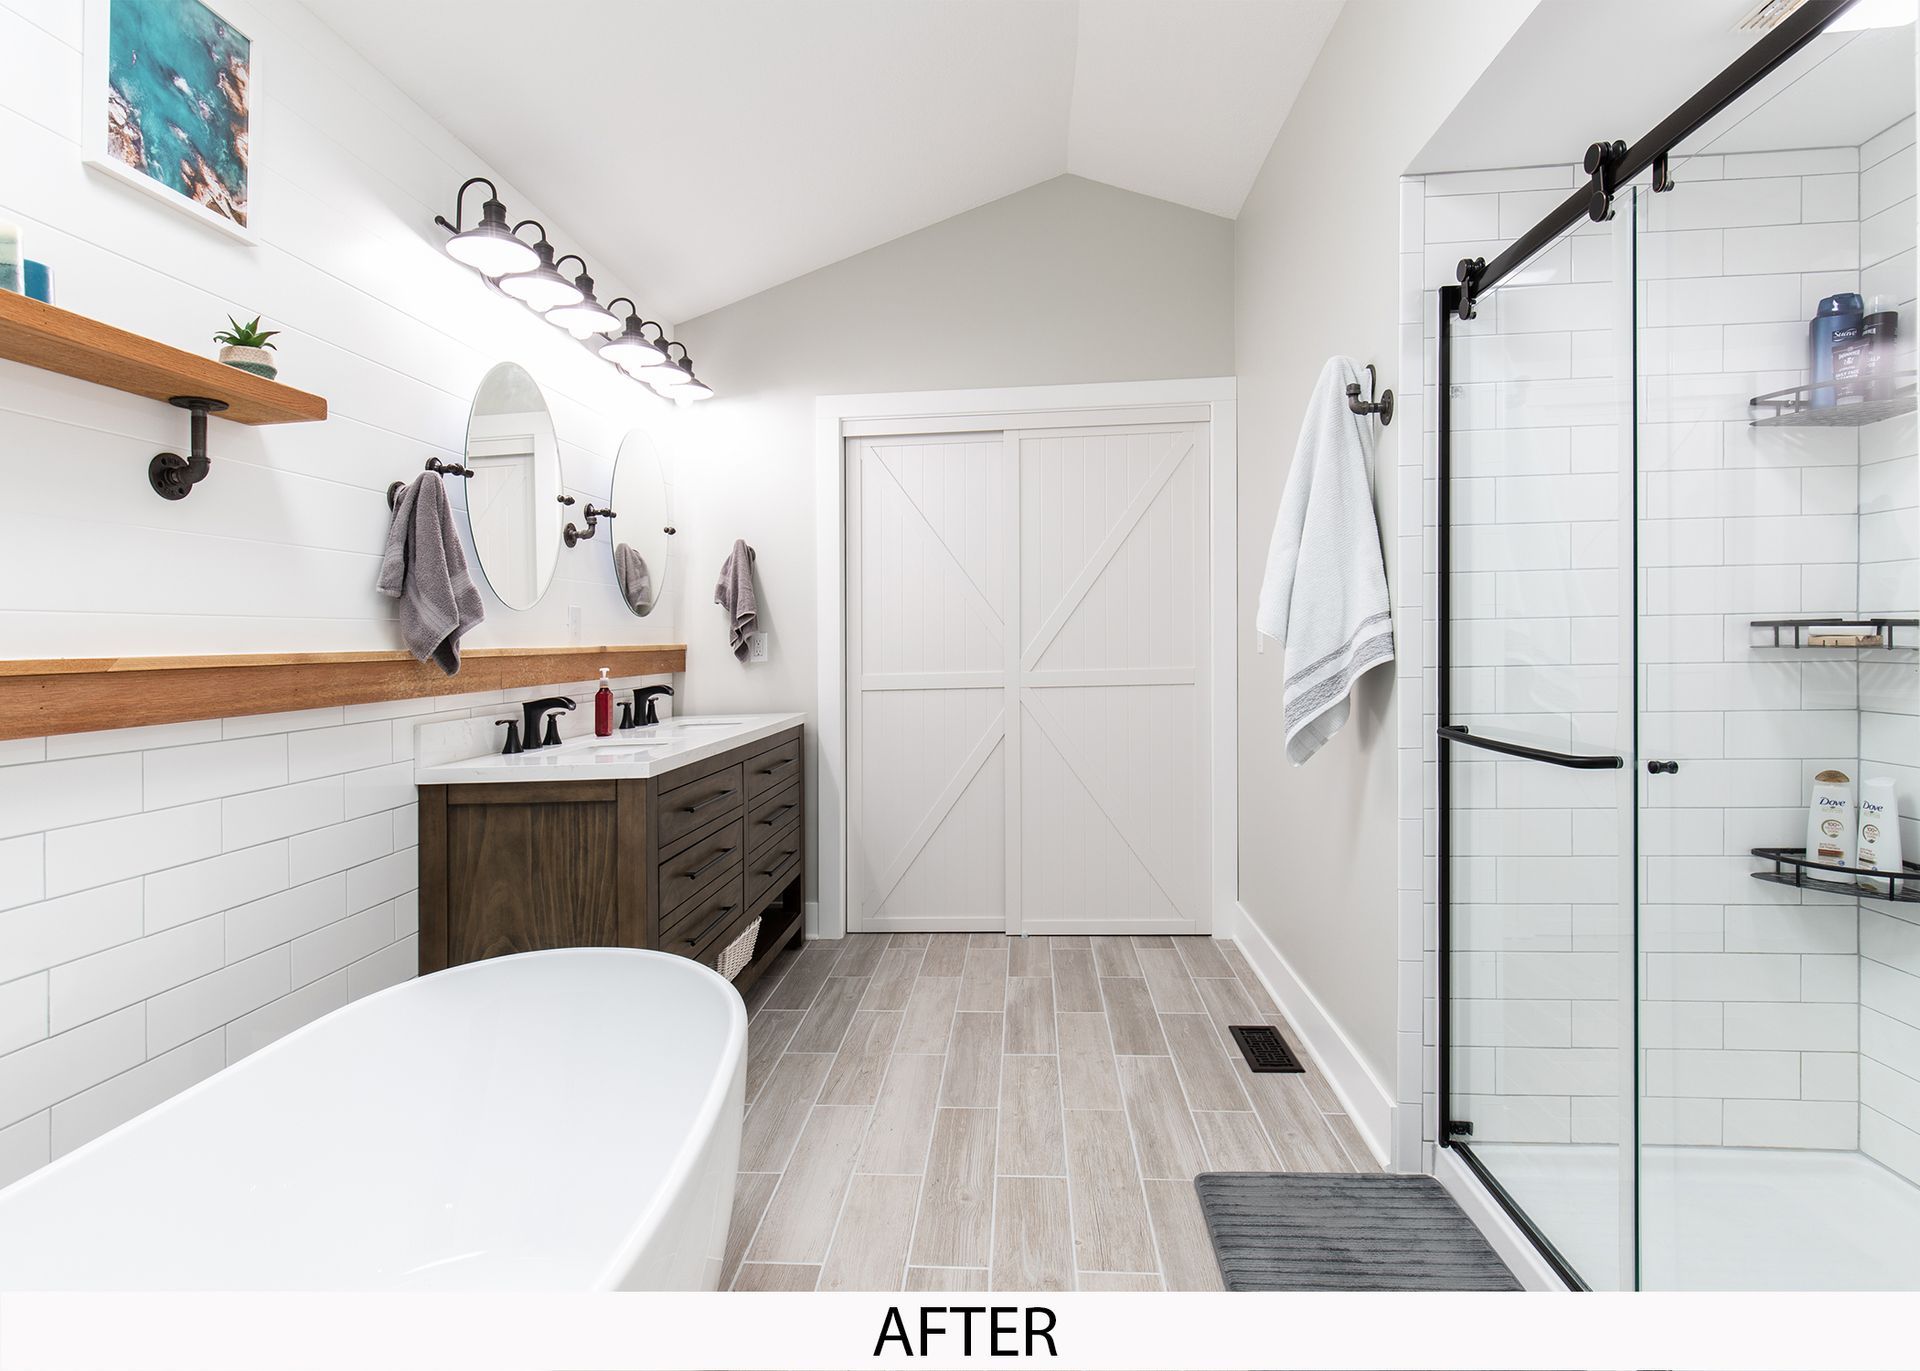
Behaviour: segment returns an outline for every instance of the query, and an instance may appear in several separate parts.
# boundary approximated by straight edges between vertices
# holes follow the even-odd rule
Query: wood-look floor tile
[[[1340,1143],[1354,1171],[1365,1173],[1379,1173],[1382,1167],[1367,1144],[1350,1116],[1344,1113],[1325,1114],[1326,1121]]]
[[[816,1288],[828,1291],[897,1291],[902,1287],[921,1181],[915,1176],[881,1175],[855,1175],[849,1184],[842,1212]]]
[[[1224,1288],[1194,1187],[1187,1181],[1149,1179],[1145,1182],[1147,1201],[1153,1224],[1162,1275],[1168,1290],[1218,1291]]]
[[[901,1029],[894,1048],[896,1053],[923,1053],[944,1054],[949,1040],[961,982],[958,977],[922,975],[915,981],[908,998]]]
[[[1235,1064],[1235,1070],[1268,1132],[1283,1170],[1298,1171],[1343,1172],[1353,1169],[1344,1150],[1313,1100],[1299,1075],[1278,1073],[1252,1073],[1242,1061]]]
[[[1053,982],[1049,976],[1015,976],[1008,979],[1005,1050],[1009,1054],[1053,1054],[1057,1046],[1054,1017]]]
[[[1024,1176],[1001,1176],[996,1183],[991,1282],[994,1291],[1061,1291],[1074,1289],[1074,1262],[1068,1186],[1064,1179]]]
[[[942,1106],[960,1108],[994,1108],[998,1104],[1005,1016],[998,1013],[961,1013],[955,1015],[953,1034],[949,1044],[947,1069],[941,1097]]]
[[[745,1083],[745,1103],[751,1105],[758,1096],[805,1015],[797,1011],[765,1011],[754,1017],[749,1026],[749,1047]]]
[[[1006,934],[999,932],[974,932],[968,935],[970,949],[1004,949],[1009,937]]]
[[[1122,1057],[1118,1061],[1123,1094],[1138,1153],[1142,1178],[1188,1180],[1206,1169],[1206,1160],[1170,1058]]]
[[[1094,935],[1089,940],[1098,975],[1103,978],[1139,978],[1142,973],[1130,941],[1124,936]]]
[[[1193,1115],[1207,1158],[1209,1170],[1267,1172],[1278,1170],[1278,1163],[1257,1115],[1251,1112],[1214,1112],[1196,1111]]]
[[[1334,1091],[1308,1050],[1298,1031],[1282,1014],[1268,1014],[1264,1021],[1278,1029],[1305,1069],[1300,1076],[1316,1106],[1324,1113],[1344,1113],[1346,1106]]]
[[[1247,1026],[1257,1025],[1265,1021],[1237,979],[1201,979],[1195,981],[1195,986],[1215,1026],[1223,1050],[1236,1055],[1239,1050],[1228,1031],[1234,1025]]]
[[[719,1289],[725,1290],[731,1287],[748,1244],[752,1239],[780,1178],[777,1174],[759,1173],[741,1173],[736,1178],[728,1235]]]
[[[1080,1271],[1077,1275],[1078,1289],[1085,1292],[1161,1292],[1164,1287],[1158,1275],[1149,1273],[1121,1273]]]
[[[1048,937],[1028,935],[1008,938],[1010,963],[1009,972],[1010,976],[1050,976],[1052,968],[1050,943]]]
[[[1258,976],[1253,970],[1243,951],[1235,945],[1229,944],[1221,948],[1223,957],[1236,974],[1247,993],[1261,1013],[1279,1013],[1279,1007]]]
[[[800,957],[800,949],[789,946],[781,952],[775,960],[757,980],[747,990],[743,998],[750,1017],[758,1014],[778,986]]]
[[[1213,938],[1203,936],[1174,938],[1175,949],[1185,963],[1189,974],[1196,979],[1215,978],[1235,979],[1235,973],[1226,962]]]
[[[1076,1267],[1081,1270],[1150,1272],[1158,1269],[1142,1189],[1125,1115],[1118,1111],[1068,1110],[1064,1118]]]
[[[963,1010],[994,1012],[1004,1008],[1009,960],[1009,955],[1001,938],[1001,945],[993,948],[970,948],[967,956],[966,969],[962,977],[958,1005]]]
[[[1101,984],[1115,1052],[1124,1055],[1165,1055],[1168,1050],[1146,982],[1138,978],[1103,978]]]
[[[870,1111],[864,1108],[816,1107],[812,1112],[748,1252],[748,1261],[818,1263],[825,1257],[852,1172],[859,1145],[866,1130]]]
[[[844,939],[846,945],[836,965],[835,975],[855,977],[872,975],[890,944],[889,935],[851,934]]]
[[[1056,947],[1053,951],[1053,975],[1057,1010],[1071,1012],[1104,1011],[1091,950]]]
[[[792,967],[764,1002],[763,1010],[807,1010],[831,973],[837,954],[822,943],[810,943],[797,954]]]
[[[904,1008],[925,954],[925,948],[888,948],[871,978],[871,984],[861,1007],[872,1010],[900,1010]]]
[[[932,934],[920,972],[920,976],[959,977],[964,973],[968,943],[966,934]]]
[[[788,1046],[788,1052],[821,1053],[836,1053],[849,1025],[868,988],[868,980],[861,978],[829,977]]]
[[[1173,945],[1173,939],[1171,935],[1151,935],[1139,934],[1129,936],[1129,940],[1136,949],[1148,948],[1170,950]]]
[[[1122,1106],[1107,1019],[1103,1013],[1060,1013],[1055,1017],[1060,1041],[1059,1064],[1064,1106],[1070,1109],[1119,1110]]]
[[[994,1157],[997,1109],[940,1109],[937,1113],[911,1253],[913,1265],[978,1267],[990,1265]]]
[[[905,1290],[912,1292],[975,1292],[988,1290],[989,1270],[982,1268],[925,1267],[910,1266],[907,1272]]]
[[[1180,956],[1172,948],[1136,947],[1136,954],[1156,1008],[1162,1013],[1203,1012],[1204,1006]]]
[[[999,1175],[1060,1176],[1066,1175],[1062,1135],[1060,1079],[1056,1059],[1051,1056],[1008,1056],[1003,1063],[996,1170]]]
[[[890,1061],[857,1163],[859,1172],[920,1175],[924,1168],[945,1061],[941,1056],[894,1054]]]
[[[817,1101],[821,1104],[871,1106],[876,1101],[903,1017],[900,1012],[878,1012],[862,1010],[854,1014]]]
[[[931,935],[923,932],[897,932],[890,935],[889,946],[895,948],[925,948],[928,944]]]
[[[1209,1016],[1203,1013],[1187,1014],[1162,1014],[1161,1023],[1190,1108],[1194,1110],[1247,1111],[1251,1106],[1221,1046],[1219,1037]]]
[[[742,1266],[732,1288],[739,1291],[778,1292],[814,1291],[821,1268],[816,1264],[770,1263],[748,1263]]]
[[[823,1054],[787,1054],[781,1058],[746,1118],[743,1130],[740,1169],[757,1172],[781,1172],[785,1167],[834,1059]]]
[[[1089,935],[1050,935],[1050,942],[1052,949],[1056,952],[1062,949],[1069,949],[1085,951],[1090,950]]]

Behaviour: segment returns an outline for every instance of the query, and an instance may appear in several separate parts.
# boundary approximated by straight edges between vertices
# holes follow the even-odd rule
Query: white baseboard
[[[1391,1142],[1396,1105],[1393,1092],[1374,1075],[1342,1029],[1295,973],[1287,959],[1242,907],[1235,918],[1236,939],[1248,961],[1293,1026],[1382,1167],[1392,1168]]]
[[[818,901],[810,900],[804,903],[803,912],[803,934],[810,941],[819,940],[827,936],[820,931],[820,907]],[[838,929],[831,934],[831,939],[836,939],[844,935],[844,929]]]
[[[1569,1288],[1474,1173],[1451,1149],[1441,1148],[1433,1173],[1527,1290],[1563,1292]]]

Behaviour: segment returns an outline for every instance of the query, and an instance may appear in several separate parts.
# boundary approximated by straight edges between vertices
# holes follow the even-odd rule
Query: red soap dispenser
[[[600,684],[595,696],[594,709],[595,733],[597,737],[610,737],[613,732],[613,696],[610,685],[609,668],[600,668]]]

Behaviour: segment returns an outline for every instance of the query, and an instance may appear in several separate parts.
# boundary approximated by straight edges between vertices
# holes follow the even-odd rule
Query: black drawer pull
[[[705,808],[730,798],[734,793],[731,787],[725,790],[693,804],[683,807],[682,813],[695,814]]]
[[[796,759],[792,758],[786,758],[769,767],[759,769],[757,774],[764,776],[771,776],[794,764]]]
[[[692,880],[697,880],[708,871],[724,861],[735,849],[731,846],[722,849],[710,860],[686,873],[685,879]]]
[[[762,877],[770,876],[779,871],[794,854],[792,850],[780,853],[780,859],[776,864],[761,871],[757,874]]]
[[[733,912],[737,906],[729,903],[717,911],[714,918],[695,935],[689,941],[691,945],[696,945],[702,940],[716,927],[726,920]]]
[[[777,822],[781,815],[798,807],[797,803],[791,802],[779,806],[768,812],[767,816],[758,821],[761,826],[770,826]]]

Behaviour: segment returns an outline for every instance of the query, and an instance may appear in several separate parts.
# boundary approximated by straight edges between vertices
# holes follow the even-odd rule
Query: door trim
[[[990,427],[1078,427],[1110,422],[1112,411],[1124,411],[1128,421],[1207,421],[1209,438],[1209,538],[1210,756],[1209,911],[1215,936],[1231,935],[1237,900],[1237,382],[1231,377],[817,397],[815,407],[817,545],[816,611],[821,643],[818,672],[818,763],[819,901],[808,912],[807,936],[835,938],[847,932],[848,776],[845,454],[848,437],[871,436],[903,423],[916,432],[958,432]]]

